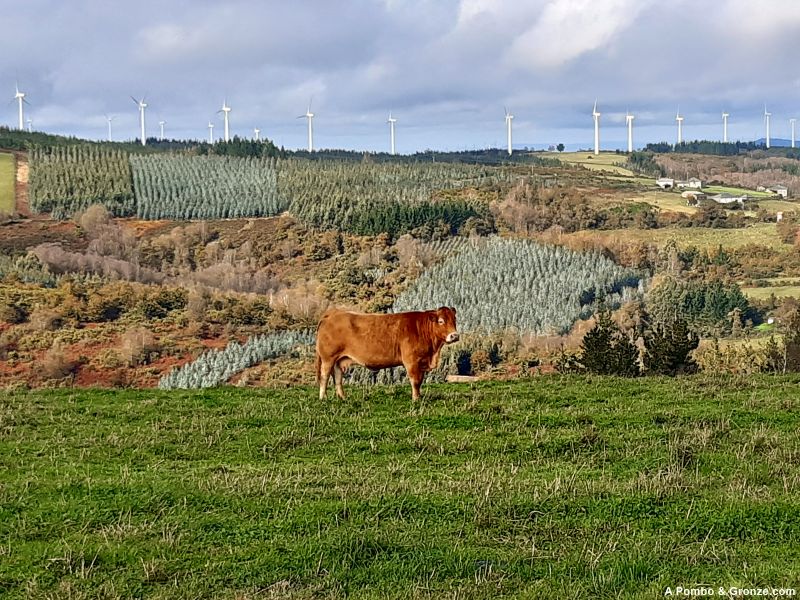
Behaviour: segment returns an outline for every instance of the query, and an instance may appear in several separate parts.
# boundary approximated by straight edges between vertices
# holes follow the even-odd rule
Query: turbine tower
[[[108,131],[108,141],[112,141],[112,122],[115,117],[116,116],[111,116],[105,115],[107,121]]]
[[[298,116],[297,118],[306,118],[308,127],[308,152],[313,152],[313,119],[315,115],[311,111],[311,106],[312,102],[310,99],[306,114]]]
[[[260,129],[258,128],[254,128],[255,141],[260,141]]]
[[[28,118],[26,122],[27,122],[27,129],[29,133],[32,132],[32,124],[33,122],[31,118]]]
[[[766,139],[765,137],[766,147],[768,150],[770,147],[770,121],[771,113],[767,112],[767,108],[765,103],[764,113],[765,125]]]
[[[594,106],[592,114],[594,121],[594,154],[598,156],[600,151],[599,132],[599,118],[601,113],[597,112],[597,100],[595,100]]]
[[[728,142],[728,121],[729,113],[726,112],[722,112],[723,126],[723,142],[726,143]]]
[[[229,131],[229,114],[231,110],[231,107],[227,105],[226,98],[223,102],[222,108],[218,111],[218,113],[222,112],[224,120],[224,142],[230,142]]]
[[[634,116],[626,112],[626,119],[628,139],[628,150],[627,148],[628,153],[633,153],[633,140],[632,131]]]
[[[209,144],[213,144],[214,142],[213,135],[213,131],[214,125],[210,120],[208,124],[209,134]]]
[[[391,110],[387,122],[390,127],[390,151],[391,155],[396,155],[395,148],[395,124],[397,121],[397,119],[392,117]]]
[[[15,94],[14,99],[18,100],[18,128],[20,131],[24,130],[24,113],[23,104],[29,104],[25,97],[27,95],[19,90],[18,83],[15,86]]]
[[[146,145],[145,122],[145,110],[147,106],[145,102],[145,97],[143,96],[141,100],[138,100],[132,96],[130,96],[139,109],[140,125],[140,135],[141,143],[144,147]]]
[[[164,139],[164,126],[166,122],[167,121],[161,120],[159,121],[160,131],[160,140],[158,141],[163,141]]]
[[[794,118],[789,119],[789,120],[791,128],[791,148],[795,148],[795,129],[796,119]]]
[[[679,108],[676,114],[677,130],[677,144],[675,145],[680,145],[682,142],[682,125],[684,117],[680,115]]]
[[[507,131],[507,151],[509,156],[511,156],[513,151],[512,142],[512,123],[514,116],[510,114],[507,108],[505,110],[505,119]]]

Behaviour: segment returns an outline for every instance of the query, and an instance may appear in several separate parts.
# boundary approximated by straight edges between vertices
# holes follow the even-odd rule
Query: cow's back
[[[343,357],[348,357],[354,362],[372,368],[385,368],[402,364],[402,346],[413,342],[418,335],[412,318],[407,314],[379,314],[357,313],[330,308],[322,317],[317,331],[317,351],[323,360],[336,361]]]

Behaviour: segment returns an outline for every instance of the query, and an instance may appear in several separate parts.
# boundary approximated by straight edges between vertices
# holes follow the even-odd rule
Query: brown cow
[[[316,369],[321,401],[326,396],[328,380],[332,372],[334,377],[336,393],[339,398],[344,398],[342,382],[343,374],[352,363],[359,364],[371,369],[380,369],[404,365],[412,385],[412,399],[419,400],[420,388],[425,373],[438,366],[442,345],[457,341],[459,337],[456,327],[456,312],[454,308],[442,307],[437,310],[391,314],[371,314],[343,311],[335,308],[327,310],[318,324],[316,346]]]

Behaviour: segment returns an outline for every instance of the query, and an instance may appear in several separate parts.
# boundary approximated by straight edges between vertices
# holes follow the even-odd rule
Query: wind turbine
[[[391,155],[395,155],[395,124],[397,121],[397,119],[393,118],[390,110],[389,116],[387,122],[390,127],[390,151]]]
[[[315,115],[311,111],[311,107],[312,101],[310,99],[306,114],[298,116],[297,118],[306,118],[308,126],[308,151],[313,153],[313,119]]]
[[[599,127],[599,119],[601,114],[597,110],[597,99],[595,101],[592,114],[594,121],[594,154],[599,155],[600,148]]]
[[[628,150],[627,148],[628,153],[633,153],[633,140],[632,131],[634,116],[626,112],[626,119],[628,139]]]
[[[15,84],[15,94],[14,98],[18,101],[19,108],[19,112],[18,129],[22,131],[24,128],[24,115],[23,104],[30,104],[25,98],[26,94],[19,90],[18,84]]]
[[[115,116],[111,116],[105,115],[106,121],[107,119],[108,133],[108,141],[112,141],[112,121],[114,120]]]
[[[680,145],[682,142],[682,125],[684,117],[680,115],[679,108],[676,114],[677,130],[677,144],[675,145]]]
[[[507,108],[505,108],[505,119],[507,131],[507,151],[509,156],[511,156],[513,151],[512,142],[512,123],[514,116],[510,114]]]
[[[728,121],[729,113],[726,112],[722,112],[723,126],[723,142],[726,143],[728,142]]]
[[[789,119],[789,120],[791,128],[791,148],[795,148],[795,129],[796,119],[794,118]]]
[[[764,114],[765,124],[766,136],[765,140],[766,144],[766,148],[769,149],[770,147],[770,121],[771,113],[767,112],[767,108],[765,103]]]
[[[212,144],[214,143],[213,135],[213,131],[214,125],[210,120],[208,124],[209,134],[209,143]]]
[[[260,129],[258,128],[254,128],[255,141],[260,141]]]
[[[33,122],[31,118],[28,118],[26,122],[27,122],[27,129],[29,133],[32,132],[32,124]]]
[[[140,123],[141,143],[144,147],[146,145],[145,122],[145,110],[147,106],[145,102],[145,96],[143,96],[141,100],[138,100],[132,96],[130,97],[139,108]]]
[[[163,141],[164,139],[164,126],[166,123],[166,121],[162,120],[159,121],[160,131],[160,137],[159,141]]]
[[[227,105],[226,98],[223,102],[222,108],[218,111],[218,113],[222,112],[224,120],[224,141],[228,143],[230,139],[229,134],[229,114],[231,110],[231,107]]]

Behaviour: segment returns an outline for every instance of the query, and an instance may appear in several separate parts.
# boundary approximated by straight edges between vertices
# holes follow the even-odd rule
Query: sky
[[[311,101],[315,147],[387,152],[389,145],[389,111],[396,120],[396,151],[459,150],[506,146],[505,108],[513,114],[514,146],[545,147],[559,142],[587,149],[593,144],[592,106],[596,99],[601,118],[601,145],[605,148],[626,147],[625,113],[634,114],[634,145],[675,140],[677,110],[684,116],[684,139],[722,139],[722,110],[729,112],[729,139],[753,140],[764,136],[764,104],[771,113],[771,137],[790,138],[789,118],[800,117],[800,72],[797,68],[797,44],[800,39],[800,0],[142,0],[123,2],[115,0],[0,0],[3,27],[0,55],[0,125],[17,125],[16,83],[31,104],[24,108],[35,130],[100,140],[107,136],[107,116],[113,116],[114,139],[132,139],[138,135],[138,110],[130,96],[147,97],[147,135],[158,136],[158,121],[164,120],[167,138],[207,139],[209,120],[215,124],[214,137],[222,136],[222,102],[229,103],[231,135],[253,137],[255,128],[281,147],[302,148],[308,141],[304,114]]]

